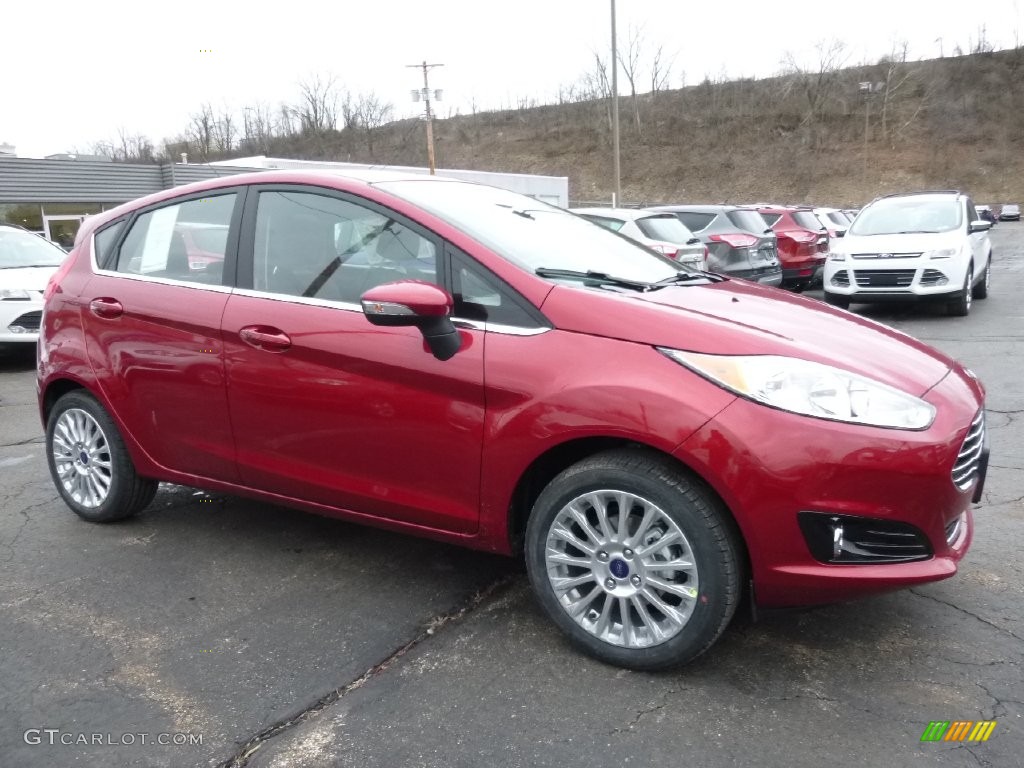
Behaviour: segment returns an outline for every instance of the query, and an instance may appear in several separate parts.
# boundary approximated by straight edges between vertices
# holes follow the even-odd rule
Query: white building
[[[485,184],[521,193],[564,208],[569,205],[568,177],[449,169],[436,169],[436,175]],[[213,166],[226,166],[273,170],[361,170],[372,169],[424,174],[430,173],[427,168],[389,165],[377,165],[323,161],[313,161],[266,157],[262,155],[209,163]]]

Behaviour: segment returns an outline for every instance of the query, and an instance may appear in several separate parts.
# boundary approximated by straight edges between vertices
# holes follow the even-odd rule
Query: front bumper
[[[768,408],[740,398],[677,449],[676,456],[707,479],[731,509],[746,541],[758,605],[776,607],[834,602],[947,578],[954,574],[973,537],[972,498],[984,480],[984,459],[977,478],[967,488],[958,489],[950,476],[969,427],[983,403],[979,386],[954,370],[924,397],[939,409],[934,424],[926,430],[917,432],[860,426],[814,419]],[[871,519],[910,526],[921,532],[929,547],[928,558],[912,562],[851,564],[825,563],[814,556],[798,520],[802,511]]]
[[[2,300],[0,304],[0,343],[35,343],[38,339],[43,306],[41,301],[31,300]]]
[[[923,261],[919,259],[858,260],[848,259],[843,262],[829,262],[824,270],[823,289],[830,293],[848,297],[854,302],[920,301],[950,302],[962,297],[966,273],[966,265],[953,260]]]

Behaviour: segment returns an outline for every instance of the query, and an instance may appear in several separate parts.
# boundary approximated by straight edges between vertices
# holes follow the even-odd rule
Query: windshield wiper
[[[647,291],[652,288],[652,284],[646,282],[617,277],[605,273],[590,270],[584,271],[540,267],[534,270],[538,276],[549,278],[555,278],[578,279],[584,281],[592,281],[624,287],[642,291]]]
[[[692,282],[696,280],[705,280],[709,282],[721,282],[727,280],[723,276],[713,273],[701,271],[687,272],[681,271],[681,272],[656,282],[655,287],[659,286]]]

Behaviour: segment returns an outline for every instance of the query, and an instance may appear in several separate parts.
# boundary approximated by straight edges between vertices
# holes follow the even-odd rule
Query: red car
[[[710,647],[729,622],[745,590],[761,606],[783,606],[834,601],[951,577],[972,539],[971,502],[979,498],[987,464],[982,385],[957,362],[905,335],[800,296],[688,268],[556,207],[507,191],[454,180],[369,172],[353,175],[273,172],[216,179],[150,196],[88,219],[76,247],[47,287],[38,362],[38,395],[50,469],[58,491],[73,511],[88,521],[115,521],[145,509],[161,480],[236,494],[523,558],[541,606],[577,646],[608,662],[647,669],[686,662]],[[173,239],[182,224],[227,225],[221,269],[192,270]]]
[[[810,208],[775,206],[762,206],[757,209],[778,237],[778,251],[783,270],[782,287],[799,292],[820,281],[829,249],[829,234]]]

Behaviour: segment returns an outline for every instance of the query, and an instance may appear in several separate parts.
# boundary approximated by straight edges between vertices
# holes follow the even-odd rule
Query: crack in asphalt
[[[514,574],[507,574],[478,589],[458,606],[429,620],[419,633],[393,651],[386,657],[369,668],[358,677],[315,701],[292,718],[272,724],[248,740],[228,759],[218,764],[215,768],[244,768],[252,756],[269,740],[318,715],[325,709],[381,674],[408,653],[447,625],[457,621],[477,609],[488,599],[509,585],[514,579]]]
[[[982,623],[987,625],[1000,632],[1009,635],[1019,642],[1024,643],[1024,639],[1010,630],[996,624],[951,602],[920,592],[912,587],[909,592],[920,597],[945,605],[973,618]]]
[[[630,731],[645,717],[649,715],[662,710],[669,706],[671,697],[687,689],[683,685],[681,687],[667,691],[661,697],[662,703],[652,705],[638,711],[633,719],[625,727],[617,727],[609,731],[609,735],[615,735],[626,731]]]
[[[0,444],[0,448],[13,447],[31,444],[41,444],[45,442],[45,436],[39,436],[31,438],[10,443],[4,443]]]
[[[4,545],[9,551],[9,555],[4,561],[5,564],[10,563],[16,555],[15,545],[28,525],[31,521],[31,517],[29,511],[52,503],[60,498],[59,495],[54,495],[46,500],[17,510],[24,518],[24,520],[11,540]]]

